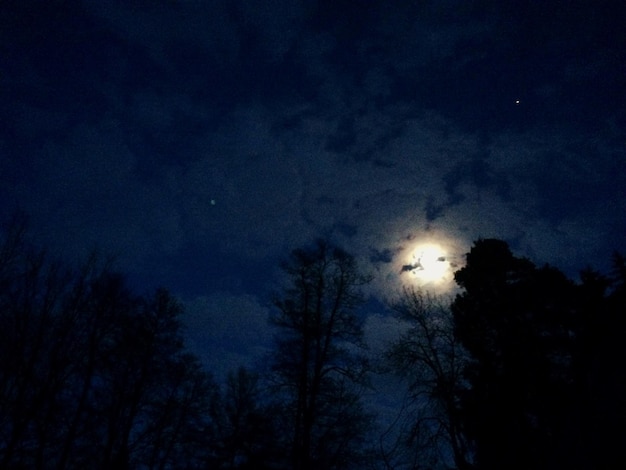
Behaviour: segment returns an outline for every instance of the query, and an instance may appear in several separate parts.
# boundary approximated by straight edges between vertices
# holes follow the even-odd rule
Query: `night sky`
[[[0,4],[0,213],[4,219],[18,208],[29,215],[33,238],[63,259],[77,263],[95,248],[118,257],[117,266],[140,292],[164,285],[185,304],[190,346],[215,370],[224,370],[261,356],[272,334],[267,324],[271,293],[282,286],[278,264],[292,250],[325,236],[356,256],[363,270],[374,275],[366,330],[373,344],[395,333],[395,325],[374,302],[391,296],[404,284],[421,285],[441,293],[452,292],[451,276],[476,238],[506,239],[516,255],[557,266],[573,277],[588,264],[605,272],[615,249],[626,253],[626,8],[624,1],[313,1],[301,0],[92,1],[75,2],[15,0]],[[426,245],[440,249],[433,264],[446,267],[431,283],[406,266],[417,266]]]

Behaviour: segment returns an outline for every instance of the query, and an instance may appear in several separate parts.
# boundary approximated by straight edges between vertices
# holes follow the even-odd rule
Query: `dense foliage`
[[[606,279],[590,271],[583,273],[581,284],[575,284],[551,266],[537,267],[527,260],[513,256],[505,243],[499,240],[478,240],[468,255],[466,266],[456,273],[456,280],[464,290],[452,304],[455,334],[471,356],[464,369],[468,386],[460,396],[460,408],[466,434],[475,444],[476,462],[480,469],[499,469],[513,465],[523,468],[603,468],[610,463],[625,462],[617,446],[607,445],[617,436],[625,434],[612,425],[624,419],[625,375],[623,365],[626,349],[623,342],[625,308],[623,259],[615,257],[616,277]]]
[[[433,449],[447,448],[433,467],[444,462],[452,462],[456,468],[494,469],[511,468],[539,469],[564,468],[615,468],[626,463],[620,449],[626,437],[622,424],[626,418],[626,348],[623,337],[626,332],[625,271],[623,258],[615,254],[613,275],[606,277],[590,270],[582,271],[580,283],[574,283],[553,266],[536,267],[529,259],[515,257],[504,240],[482,239],[476,242],[467,256],[467,264],[454,275],[462,290],[447,308],[435,299],[410,290],[404,292],[394,308],[411,326],[389,351],[388,355],[397,373],[406,378],[411,396],[420,398],[414,406],[418,411],[405,444],[426,458]]]

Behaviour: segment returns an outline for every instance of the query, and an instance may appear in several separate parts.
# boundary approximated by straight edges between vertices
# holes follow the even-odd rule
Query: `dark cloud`
[[[374,248],[371,249],[370,261],[374,263],[388,263],[392,262],[394,254],[393,250],[387,249],[381,250]]]
[[[469,159],[458,163],[449,171],[443,175],[443,180],[448,198],[449,204],[459,204],[463,202],[464,196],[461,190],[461,186],[465,184],[473,186],[479,189],[494,189],[496,193],[506,200],[508,196],[508,189],[510,184],[508,180],[508,175],[504,173],[496,174],[489,162],[489,155],[477,155]],[[432,215],[438,212],[439,208],[434,208],[431,203],[430,207]]]
[[[377,275],[370,291],[379,296],[403,283],[402,266],[411,264],[411,251],[419,240],[437,240],[447,249],[446,262],[458,267],[471,241],[479,236],[507,238],[524,255],[574,271],[587,264],[603,264],[613,249],[624,249],[626,112],[622,95],[626,85],[626,37],[621,32],[625,10],[621,4],[590,2],[370,2],[368,8],[346,1],[328,2],[278,0],[265,2],[246,1],[117,3],[94,1],[41,4],[14,2],[0,12],[2,67],[0,78],[0,196],[3,213],[19,206],[30,213],[42,241],[75,258],[97,246],[120,255],[122,267],[143,285],[166,284],[189,299],[249,295],[247,306],[261,305],[278,262],[289,250],[326,234],[355,254],[366,270]],[[223,301],[216,300],[207,315],[216,315]]]

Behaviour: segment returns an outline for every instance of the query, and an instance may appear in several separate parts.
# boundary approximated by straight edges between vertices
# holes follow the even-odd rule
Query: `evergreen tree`
[[[576,286],[557,270],[548,266],[536,268],[529,260],[513,256],[505,242],[486,238],[476,242],[467,256],[467,265],[456,273],[455,279],[464,290],[452,303],[456,336],[470,354],[470,360],[465,368],[465,375],[470,387],[461,394],[461,414],[465,433],[475,443],[477,465],[482,469],[523,468],[533,469],[546,468],[554,465],[554,450],[565,432],[566,415],[571,412],[575,396],[572,384],[574,341],[578,334],[577,323]]]

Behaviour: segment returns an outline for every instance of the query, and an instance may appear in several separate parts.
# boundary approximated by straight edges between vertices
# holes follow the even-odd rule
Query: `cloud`
[[[21,107],[18,133],[46,151],[27,165],[38,192],[30,195],[25,183],[20,198],[57,233],[68,233],[62,240],[73,248],[105,242],[108,250],[125,253],[133,267],[202,244],[239,259],[272,260],[320,235],[331,234],[384,281],[397,278],[411,240],[437,237],[447,243],[458,258],[478,236],[503,237],[548,260],[563,261],[555,247],[570,227],[592,247],[617,225],[609,221],[624,211],[624,180],[619,163],[625,161],[618,119],[604,135],[582,135],[572,141],[569,125],[541,127],[533,122],[523,129],[496,122],[485,135],[468,125],[464,112],[475,122],[486,113],[478,97],[450,105],[468,85],[459,80],[451,90],[447,85],[471,68],[477,75],[488,63],[502,65],[516,25],[500,22],[509,12],[496,9],[487,15],[466,6],[457,11],[447,3],[432,5],[378,4],[377,15],[360,14],[354,27],[318,12],[311,2],[199,2],[136,6],[86,2],[86,8],[111,41],[110,58],[103,61],[111,70],[92,84],[108,111],[104,117],[85,105],[64,113],[58,106]],[[595,193],[615,203],[599,207]],[[554,85],[540,76],[531,87]],[[480,55],[489,51],[495,63]],[[93,77],[87,73],[81,79],[91,83]],[[350,54],[350,67],[341,54]],[[90,111],[86,121],[79,111]],[[572,247],[577,237],[567,235]],[[583,230],[592,223],[596,231]]]
[[[431,111],[409,112],[405,107],[393,105],[361,110],[353,115],[350,102],[331,111],[304,104],[242,105],[223,115],[220,123],[187,135],[180,149],[168,148],[176,154],[155,153],[145,139],[140,146],[126,128],[129,120],[109,119],[76,127],[65,140],[48,140],[46,156],[32,163],[42,180],[36,200],[25,194],[38,214],[55,214],[56,231],[68,231],[68,245],[89,248],[106,239],[105,250],[127,254],[136,266],[152,256],[172,255],[185,246],[209,243],[236,258],[275,259],[321,235],[330,234],[360,258],[365,268],[380,275],[379,289],[401,272],[408,238],[414,239],[437,237],[447,242],[458,260],[476,237],[500,237],[515,241],[523,249],[552,262],[572,261],[570,255],[557,255],[556,249],[566,227],[582,227],[591,220],[600,228],[596,241],[606,229],[606,214],[598,214],[593,198],[582,198],[579,209],[562,212],[556,202],[589,192],[616,191],[621,177],[615,170],[616,149],[585,144],[583,135],[577,149],[565,135],[534,132],[496,134],[487,142],[456,126],[453,121]],[[132,99],[128,117],[143,140],[150,128],[173,135],[185,129],[185,115],[197,120],[210,113],[181,93],[158,97],[146,91]],[[351,142],[339,151],[327,144],[346,118]],[[615,175],[614,188],[605,189],[606,175]],[[624,204],[616,198],[616,211]],[[371,253],[386,253],[386,257],[375,257]],[[596,245],[586,233],[590,246]]]
[[[251,0],[245,0],[236,5],[241,21],[253,30],[254,34],[259,41],[261,49],[274,60],[281,60],[290,49],[296,40],[311,9],[306,1],[282,0],[270,0],[262,2]]]
[[[96,248],[112,255],[119,255],[124,266],[132,266],[157,252],[170,253],[178,248],[181,241],[181,230],[179,213],[175,202],[164,189],[160,180],[148,180],[143,177],[141,167],[147,163],[131,149],[121,122],[106,119],[98,122],[76,126],[64,137],[39,139],[40,151],[34,152],[16,166],[22,169],[23,182],[14,184],[14,196],[32,218],[33,227],[44,246],[74,262],[86,257],[87,253]]]
[[[183,4],[165,3],[128,4],[120,3],[113,5],[95,1],[88,1],[84,3],[89,12],[110,27],[111,31],[119,36],[121,40],[128,42],[135,47],[140,47],[149,54],[150,58],[166,70],[172,71],[172,66],[180,65],[178,58],[191,51],[200,51],[206,59],[213,63],[232,60],[237,57],[240,43],[237,33],[237,28],[229,14],[226,2],[188,2]]]
[[[370,353],[373,358],[380,359],[384,351],[389,348],[391,343],[398,340],[401,335],[409,328],[409,325],[386,313],[374,313],[367,316],[363,329],[365,341],[368,345],[370,349]]]

